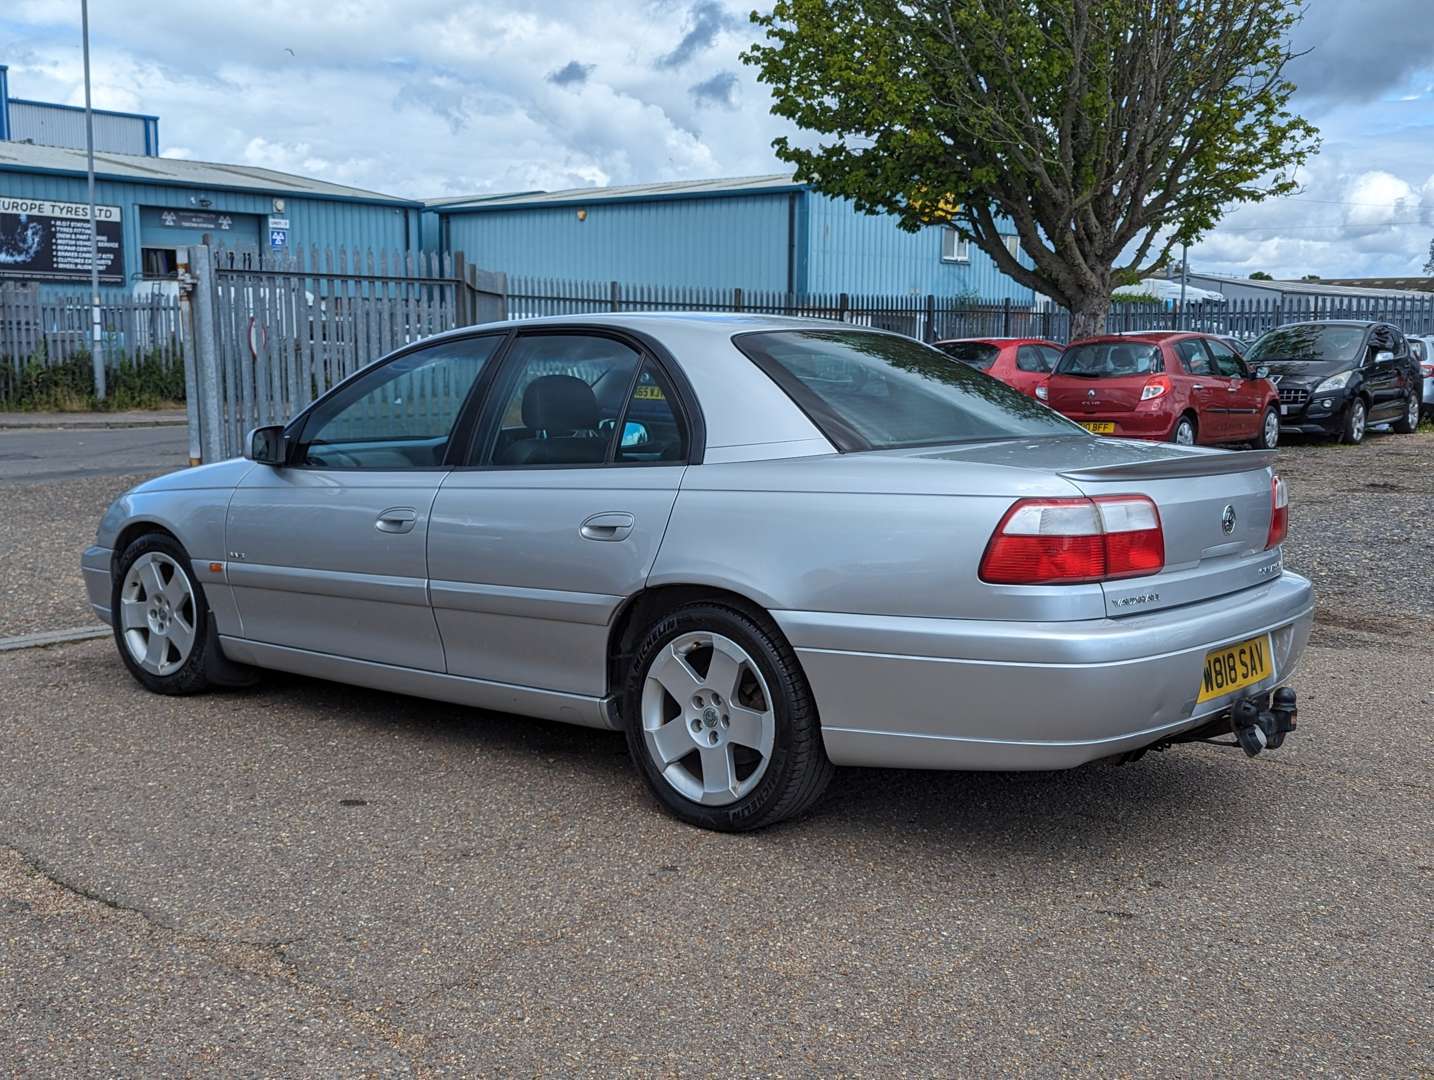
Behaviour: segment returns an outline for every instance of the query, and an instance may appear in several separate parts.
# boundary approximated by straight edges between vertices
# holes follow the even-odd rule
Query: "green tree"
[[[1428,258],[1423,268],[1424,274],[1434,274],[1434,240],[1431,240],[1430,245]]]
[[[1296,0],[777,0],[771,14],[751,16],[766,34],[742,56],[773,90],[773,110],[809,134],[801,139],[778,138],[773,147],[802,180],[831,195],[851,198],[863,212],[896,214],[907,230],[937,223],[952,226],[992,258],[1005,274],[1072,309],[1076,335],[1102,330],[1113,282],[1150,273],[1180,242],[1192,242],[1217,222],[1227,207],[1293,191],[1295,169],[1319,148],[1317,130],[1286,107],[1294,87],[1283,75],[1291,55],[1287,36],[1301,13]],[[998,224],[1003,217],[1014,223],[1029,268],[1006,250]]]
[[[1266,272],[1262,271],[1254,271],[1249,276],[1249,280],[1270,281],[1274,280],[1273,276]]]

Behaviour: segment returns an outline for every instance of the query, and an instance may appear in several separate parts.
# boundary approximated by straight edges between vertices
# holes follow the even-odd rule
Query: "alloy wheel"
[[[1178,422],[1175,432],[1174,441],[1177,445],[1193,445],[1195,440],[1195,434],[1193,426],[1187,419],[1183,419]]]
[[[1264,419],[1263,438],[1263,444],[1266,449],[1273,449],[1278,445],[1279,429],[1279,417],[1273,412],[1267,412]]]
[[[1366,410],[1362,401],[1357,400],[1353,403],[1350,427],[1351,440],[1357,443],[1361,441],[1365,432],[1366,422]]]
[[[730,805],[752,792],[768,768],[775,743],[776,720],[771,693],[753,658],[738,643],[716,632],[698,631],[682,634],[663,647],[650,664],[643,685],[641,704],[642,735],[648,753],[667,784],[689,800],[710,806]]]
[[[1420,421],[1422,404],[1419,396],[1411,395],[1408,406],[1407,419],[1408,425],[1412,428],[1417,428]]]
[[[195,647],[197,606],[192,586],[177,562],[163,552],[149,551],[137,558],[126,573],[121,590],[119,614],[123,639],[132,659],[145,671],[161,676],[172,674],[184,665]]]

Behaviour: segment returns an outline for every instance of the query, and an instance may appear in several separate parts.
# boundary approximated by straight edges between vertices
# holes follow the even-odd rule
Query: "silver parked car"
[[[643,778],[666,808],[696,825],[739,831],[775,822],[811,806],[838,765],[977,770],[1056,769],[1229,734],[1251,754],[1280,745],[1296,719],[1291,677],[1311,630],[1311,584],[1281,567],[1287,501],[1270,452],[1236,453],[1096,438],[1037,402],[909,337],[811,320],[712,314],[652,314],[554,318],[463,329],[399,350],[338,386],[285,426],[255,430],[247,457],[173,473],[138,486],[112,504],[82,560],[90,599],[135,678],[155,692],[183,693],[249,681],[263,667],[623,732]]]

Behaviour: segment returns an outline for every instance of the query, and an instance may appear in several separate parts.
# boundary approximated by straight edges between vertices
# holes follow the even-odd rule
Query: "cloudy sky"
[[[402,195],[431,196],[744,175],[780,170],[769,144],[786,126],[768,114],[768,95],[737,58],[753,36],[746,3],[700,0],[612,3],[605,0],[337,0],[175,5],[108,0],[90,5],[96,106],[159,114],[161,143],[168,155],[263,165]],[[1213,272],[1363,276],[1418,273],[1434,236],[1434,11],[1429,0],[1311,0],[1296,45],[1309,51],[1291,70],[1300,87],[1296,106],[1324,132],[1324,149],[1305,171],[1302,195],[1237,211],[1191,253],[1191,266]],[[81,104],[78,0],[7,0],[0,16],[0,63],[9,64],[12,95]]]

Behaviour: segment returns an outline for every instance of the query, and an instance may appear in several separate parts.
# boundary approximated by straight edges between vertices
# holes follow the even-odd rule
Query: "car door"
[[[450,466],[450,454],[465,406],[505,337],[492,334],[442,342],[413,350],[369,368],[322,399],[290,429],[290,462],[282,468],[256,464],[238,485],[226,514],[227,575],[233,591],[246,640],[418,669],[443,671],[443,650],[427,595],[426,543],[432,502]]]
[[[455,469],[438,492],[429,533],[430,590],[450,674],[595,698],[607,692],[607,627],[623,600],[644,586],[666,528],[690,451],[688,414],[661,362],[637,342],[601,330],[564,332],[536,331],[517,335],[487,400],[467,467]]]
[[[1398,354],[1401,349],[1408,352],[1402,335],[1392,326],[1381,324],[1372,329],[1367,343],[1362,370],[1364,388],[1370,399],[1368,415],[1370,422],[1382,422],[1399,416],[1403,411],[1403,393]]]
[[[1217,373],[1225,380],[1226,437],[1234,441],[1254,440],[1260,433],[1267,390],[1263,381],[1252,377],[1243,359],[1223,341],[1213,337],[1204,339],[1204,344],[1210,353]]]
[[[1226,411],[1228,382],[1217,370],[1213,358],[1199,339],[1194,337],[1175,340],[1173,347],[1185,375],[1175,380],[1186,388],[1190,400],[1196,411],[1197,435],[1199,442],[1219,442],[1229,436],[1229,418]]]

